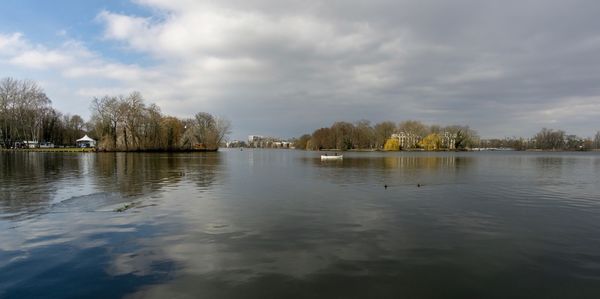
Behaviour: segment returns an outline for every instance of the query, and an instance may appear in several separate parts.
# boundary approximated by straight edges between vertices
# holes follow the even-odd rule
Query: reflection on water
[[[467,170],[477,162],[476,158],[443,153],[432,155],[428,153],[415,153],[411,155],[399,155],[395,153],[352,153],[346,154],[343,161],[321,161],[319,157],[304,157],[303,161],[321,169],[319,176],[324,180],[328,180],[337,184],[359,186],[365,185],[372,186],[376,185],[381,186],[386,185],[390,187],[395,187],[399,185],[427,185],[445,183],[449,181],[456,182],[455,178],[461,178],[456,172]]]
[[[318,153],[289,151],[250,150],[200,154],[77,154],[1,153],[0,193],[0,297],[13,298],[119,297],[138,298],[202,297],[207,298],[348,298],[533,297],[564,297],[595,298],[600,290],[600,252],[599,156],[592,154],[485,153],[344,153],[344,161],[320,161]],[[115,212],[124,203],[134,203],[131,209]]]
[[[445,156],[388,156],[363,157],[359,156],[347,156],[345,160],[341,160],[323,161],[318,158],[307,158],[306,160],[310,161],[317,166],[339,168],[354,168],[397,169],[422,169],[437,170],[443,168],[449,168],[454,169],[463,165],[467,165],[475,160],[471,157],[466,157],[449,155]]]
[[[0,171],[1,184],[0,189],[0,208],[3,216],[29,215],[33,212],[40,212],[58,205],[73,203],[81,207],[81,199],[85,199],[88,209],[90,204],[106,205],[107,201],[115,203],[128,201],[130,197],[149,194],[178,184],[184,181],[196,183],[200,189],[217,182],[221,156],[214,154],[195,155],[112,153],[70,153],[9,153],[3,152],[0,161],[4,167]]]

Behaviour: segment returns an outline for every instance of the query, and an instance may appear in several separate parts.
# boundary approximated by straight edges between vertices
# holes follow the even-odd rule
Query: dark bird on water
[[[417,187],[421,187],[421,184],[417,184]]]
[[[383,188],[387,189],[388,188],[387,184],[383,186],[385,187]]]

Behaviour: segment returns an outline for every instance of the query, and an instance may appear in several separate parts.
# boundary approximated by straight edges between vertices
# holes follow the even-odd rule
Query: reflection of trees
[[[431,170],[446,168],[451,169],[470,164],[473,160],[472,158],[456,156],[409,156],[407,157],[384,157],[384,168],[388,169],[403,168],[432,169]]]
[[[48,201],[58,189],[55,180],[60,180],[64,173],[72,177],[76,177],[80,174],[71,170],[78,168],[79,163],[69,155],[57,155],[48,153],[4,152],[0,154],[0,182],[0,207],[4,208],[8,213],[18,212],[25,209],[34,208]]]
[[[535,157],[533,160],[536,167],[541,171],[546,171],[556,169],[563,163],[564,158],[562,157],[555,157],[543,156],[541,157]]]
[[[562,167],[566,164],[574,164],[576,161],[572,159],[561,157],[544,156],[546,157],[537,157],[533,158],[533,162],[534,166],[537,170],[536,173],[539,177],[544,178],[549,178],[554,177],[558,178],[562,176]]]
[[[218,153],[212,153],[203,153],[198,155],[193,155],[197,166],[190,169],[188,169],[188,175],[185,175],[187,179],[195,183],[198,187],[202,188],[206,188],[216,183],[219,178],[219,174],[221,174],[220,167],[222,163],[222,156]]]
[[[346,158],[342,161],[333,161],[323,162],[317,159],[310,160],[319,167],[338,168],[357,168],[394,169],[429,169],[433,170],[446,168],[450,169],[469,165],[475,160],[471,157],[457,156],[396,156],[362,157],[350,157]]]
[[[472,167],[476,158],[457,155],[441,155],[431,156],[417,155],[403,156],[393,155],[395,156],[383,155],[385,156],[349,157],[335,163],[323,162],[316,159],[312,160],[315,165],[324,170],[318,174],[325,180],[331,180],[340,184],[354,184],[375,183],[379,184],[382,180],[388,182],[394,181],[413,182],[421,181],[421,182],[433,180],[433,177],[439,176],[442,177],[446,176],[455,178],[456,173],[462,170]]]
[[[169,164],[177,169],[177,163],[168,159],[163,159],[160,155],[128,153],[99,153],[96,158],[95,173],[94,177],[97,187],[105,191],[116,191],[126,195],[132,195],[155,191],[167,183],[176,183],[181,177],[177,171],[173,171],[169,168]]]
[[[98,187],[107,190],[117,191],[125,195],[143,194],[157,191],[166,186],[177,184],[185,178],[190,178],[205,188],[214,182],[217,173],[216,169],[221,162],[220,153],[214,153],[102,153],[98,153],[96,166]]]
[[[3,152],[0,157],[0,208],[9,213],[34,210],[52,204],[55,198],[67,195],[68,197],[89,195],[90,192],[115,192],[125,196],[140,195],[158,191],[165,187],[175,185],[187,179],[204,188],[211,186],[218,178],[221,153],[107,153],[87,154]],[[74,186],[76,190],[74,194],[69,193]]]

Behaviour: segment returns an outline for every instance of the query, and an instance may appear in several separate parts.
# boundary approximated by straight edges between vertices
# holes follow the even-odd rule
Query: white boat
[[[343,159],[343,155],[321,155],[321,160],[341,160]]]

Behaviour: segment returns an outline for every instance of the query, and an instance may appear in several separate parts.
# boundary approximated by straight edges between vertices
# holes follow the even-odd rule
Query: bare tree
[[[351,149],[355,147],[353,135],[355,128],[353,124],[348,122],[335,122],[331,127],[330,138],[333,140],[328,141],[328,143],[333,142],[333,146],[328,148],[334,149],[332,148],[343,150]]]
[[[224,142],[226,141],[228,135],[231,134],[231,122],[223,117],[217,117],[216,122],[215,130],[215,134],[216,138],[214,144],[218,147]]]
[[[97,133],[101,139],[102,144],[106,148],[106,143],[110,142],[110,149],[117,150],[117,138],[118,134],[117,130],[123,119],[123,110],[120,103],[121,102],[119,97],[111,96],[108,95],[101,98],[94,98],[92,105],[92,117],[95,123],[96,123]]]
[[[169,150],[174,150],[181,142],[182,137],[184,128],[183,122],[175,117],[162,117],[160,126],[161,130],[161,139],[160,147]]]
[[[454,149],[463,149],[472,147],[476,145],[478,140],[477,133],[468,126],[453,125],[444,128],[444,131],[449,133],[453,136],[454,140]]]
[[[216,121],[214,117],[210,114],[205,112],[200,112],[195,115],[195,121],[196,121],[194,134],[196,138],[196,142],[207,148],[209,147],[215,137],[214,134],[216,127]]]
[[[370,121],[366,120],[361,120],[355,123],[352,137],[354,145],[358,148],[363,149],[371,149],[374,145],[374,139],[375,135],[373,127],[370,125]]]
[[[231,130],[231,125],[229,121],[223,118],[216,118],[211,114],[204,112],[200,112],[195,115],[195,118],[186,122],[186,131],[184,134],[184,143],[190,146],[205,149],[215,149],[219,147]]]
[[[18,80],[11,78],[5,78],[0,81],[0,134],[2,142],[5,146],[12,146],[16,141],[25,140],[41,140],[43,131],[43,121],[50,112],[51,106],[51,102],[42,89],[34,81],[26,80]]]
[[[311,135],[309,134],[305,134],[294,140],[294,146],[296,149],[307,150],[308,148],[309,142],[311,138]]]
[[[161,139],[162,128],[161,128],[163,116],[162,115],[159,107],[155,104],[150,104],[144,111],[144,121],[142,127],[143,139],[144,141],[142,146],[146,149],[152,149],[154,150],[161,149],[161,144],[163,143]]]
[[[419,141],[426,136],[429,130],[427,126],[419,121],[410,120],[399,123],[398,128],[398,132],[405,134],[409,143],[404,145],[407,148],[413,148],[418,147]]]
[[[375,146],[378,148],[382,148],[385,143],[396,130],[396,126],[393,122],[389,121],[385,121],[375,125],[374,127],[375,137],[374,135],[375,141]]]
[[[414,134],[420,137],[425,137],[429,131],[429,129],[426,125],[419,121],[411,120],[407,120],[409,121],[404,121],[398,124],[398,131]]]
[[[331,149],[335,149],[336,145],[333,129],[329,128],[321,128],[314,131],[307,147],[314,150]]]
[[[556,150],[563,149],[565,145],[565,132],[560,130],[556,130],[544,128],[535,135],[536,148],[541,149],[545,149]]]

